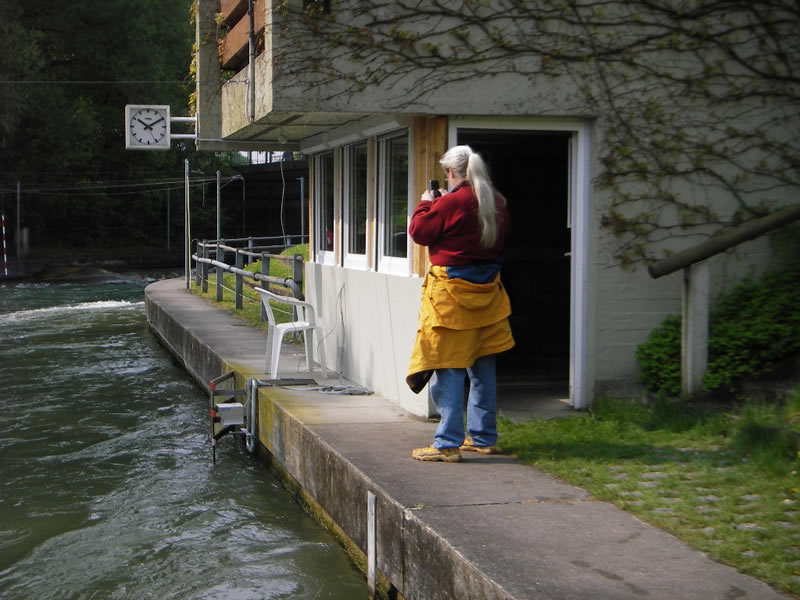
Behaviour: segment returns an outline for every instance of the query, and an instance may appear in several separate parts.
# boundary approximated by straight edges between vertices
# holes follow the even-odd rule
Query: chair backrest
[[[270,300],[282,303],[287,304],[297,309],[296,314],[293,309],[291,321],[299,320],[307,322],[313,325],[315,322],[315,318],[313,306],[306,302],[293,297],[280,295],[259,287],[253,288],[259,293],[269,321],[270,326],[274,327],[276,324],[273,308],[270,304]]]

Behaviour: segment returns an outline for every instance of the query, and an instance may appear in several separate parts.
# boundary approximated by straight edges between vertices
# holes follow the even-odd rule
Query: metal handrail
[[[303,256],[299,254],[289,256],[269,253],[264,251],[256,251],[252,243],[255,238],[245,238],[236,240],[197,241],[196,252],[192,257],[196,264],[196,282],[205,293],[208,289],[209,278],[208,268],[213,267],[217,270],[216,285],[216,300],[221,301],[223,297],[223,280],[222,273],[229,272],[235,274],[234,305],[237,310],[242,308],[244,296],[242,292],[244,279],[248,278],[256,284],[263,283],[282,286],[289,289],[293,297],[304,300],[302,292]],[[292,266],[292,276],[283,278],[269,275],[269,262],[273,259],[290,262]],[[254,273],[244,269],[245,257],[249,259],[256,258],[262,260],[262,273]],[[249,249],[241,248],[229,245],[230,241],[248,241]],[[225,256],[233,253],[235,265],[225,263]],[[258,247],[274,250],[283,247],[280,245]]]

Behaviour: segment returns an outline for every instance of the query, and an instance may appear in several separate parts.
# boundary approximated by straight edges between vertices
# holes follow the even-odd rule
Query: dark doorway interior
[[[511,324],[516,343],[516,347],[498,359],[498,376],[501,382],[567,382],[569,374],[570,306],[570,231],[567,226],[569,150],[569,133],[541,131],[465,129],[458,132],[458,144],[467,144],[482,155],[488,164],[494,185],[507,198],[512,230],[506,240],[502,278],[512,302]]]

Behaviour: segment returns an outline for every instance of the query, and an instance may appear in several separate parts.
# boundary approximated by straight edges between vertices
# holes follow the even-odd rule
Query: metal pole
[[[216,192],[217,193],[216,198],[217,205],[216,206],[216,238],[217,240],[221,239],[221,173],[218,169],[216,172],[216,183],[217,187]]]
[[[18,180],[17,185],[17,194],[16,217],[16,233],[15,237],[16,251],[16,255],[18,262],[21,258],[21,235],[20,218],[21,210],[20,212],[21,194],[21,184]]]
[[[186,289],[190,288],[190,232],[190,216],[189,211],[190,203],[189,180],[189,163],[188,159],[185,159],[185,216],[184,220],[185,240],[185,285]]]
[[[300,243],[303,243],[305,240],[305,180],[304,176],[299,178],[300,184],[300,211],[301,227],[300,232],[301,238]]]
[[[250,123],[255,122],[255,100],[256,96],[255,85],[255,25],[254,0],[249,0],[248,5],[249,26],[248,39],[248,89],[249,119]]]
[[[377,555],[376,548],[376,496],[369,490],[368,494],[367,539],[367,576],[368,596],[369,600],[374,600],[376,591],[376,559]]]
[[[243,228],[242,233],[242,237],[246,236],[246,190],[245,181],[242,177],[242,217],[243,221],[242,222]]]
[[[166,228],[166,232],[167,252],[169,253],[171,250],[171,243],[170,228],[171,214],[170,216],[171,209],[170,205],[171,205],[170,191],[169,188],[166,190],[167,194],[167,211]]]

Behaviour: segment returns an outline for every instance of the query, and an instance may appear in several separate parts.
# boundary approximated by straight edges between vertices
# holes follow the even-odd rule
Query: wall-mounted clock
[[[126,129],[126,149],[170,149],[170,110],[168,105],[126,105],[125,109]]]

